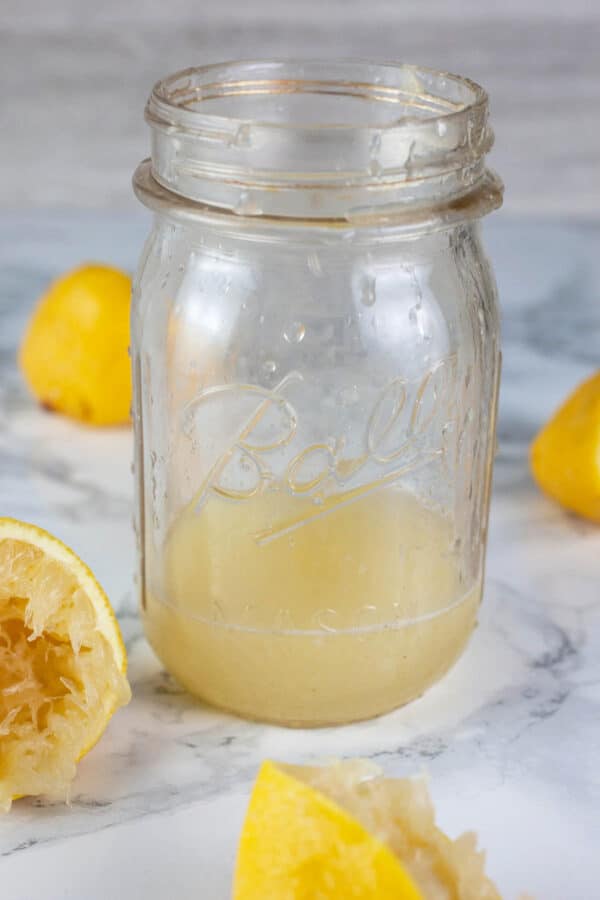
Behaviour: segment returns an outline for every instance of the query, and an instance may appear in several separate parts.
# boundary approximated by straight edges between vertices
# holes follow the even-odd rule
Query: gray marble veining
[[[489,853],[490,870],[507,899],[526,889],[540,900],[596,900],[600,871],[600,529],[569,516],[539,494],[528,475],[527,448],[537,428],[572,387],[599,364],[600,228],[518,223],[493,218],[487,227],[488,245],[498,273],[504,316],[504,369],[486,590],[479,626],[464,657],[438,686],[410,706],[375,721],[335,729],[292,731],[245,722],[208,709],[190,698],[164,673],[142,637],[133,597],[134,542],[131,527],[131,436],[128,430],[91,431],[39,410],[28,397],[15,365],[15,348],[37,294],[52,276],[88,257],[133,268],[147,224],[144,214],[122,217],[82,212],[58,215],[43,213],[0,218],[0,513],[36,521],[70,543],[94,569],[117,607],[127,644],[134,695],[131,705],[116,715],[100,745],[81,763],[69,806],[36,800],[21,800],[0,823],[0,871],[3,895],[12,900],[124,897],[220,900],[227,897],[236,842],[250,785],[260,760],[267,757],[301,761],[356,754],[376,760],[392,774],[428,772],[442,824],[453,833],[476,826]]]

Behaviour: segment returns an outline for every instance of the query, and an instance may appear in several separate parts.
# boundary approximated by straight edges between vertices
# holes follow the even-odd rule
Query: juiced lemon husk
[[[498,892],[485,873],[484,855],[477,850],[475,835],[466,834],[453,841],[435,825],[434,811],[424,780],[384,778],[378,768],[362,761],[347,761],[324,767],[302,767],[265,763],[257,778],[240,842],[233,900],[297,900],[347,898],[378,900],[500,900]]]
[[[119,629],[107,597],[87,567],[65,545],[37,527],[9,519],[0,519],[0,809],[8,810],[16,796],[45,794],[54,798],[66,798],[79,759],[97,742],[114,711],[131,697],[126,675],[126,656]]]

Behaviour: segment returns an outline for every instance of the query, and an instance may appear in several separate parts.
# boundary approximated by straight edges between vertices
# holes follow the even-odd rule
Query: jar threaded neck
[[[376,217],[400,217],[438,208],[466,206],[484,191],[489,209],[499,205],[502,185],[485,169],[485,156],[493,144],[486,91],[467,79],[414,66],[337,60],[333,61],[284,61],[227,63],[185,70],[156,84],[145,111],[152,134],[151,177],[163,188],[190,201],[243,216],[263,216],[302,219],[338,219],[354,221]]]

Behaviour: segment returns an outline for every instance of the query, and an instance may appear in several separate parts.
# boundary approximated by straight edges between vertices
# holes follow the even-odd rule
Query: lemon
[[[600,371],[579,386],[540,432],[533,443],[530,456],[532,473],[541,489],[569,510],[600,523]]]
[[[435,826],[433,807],[423,780],[385,779],[378,768],[357,760],[336,763],[325,767],[303,767],[264,762],[256,780],[240,840],[233,895],[235,900],[398,900],[500,900],[494,885],[485,877],[483,855],[477,851],[474,835],[465,835],[453,842]]]
[[[131,375],[128,354],[131,280],[125,273],[110,267],[99,265],[85,265],[59,278],[41,298],[24,335],[19,356],[20,366],[31,391],[43,406],[92,425],[116,425],[129,421],[131,398]]]
[[[8,810],[15,797],[40,794],[64,798],[75,773],[77,761],[97,742],[116,709],[130,700],[130,691],[126,676],[126,655],[119,628],[105,593],[89,570],[70,549],[48,533],[30,524],[0,517],[0,809]]]

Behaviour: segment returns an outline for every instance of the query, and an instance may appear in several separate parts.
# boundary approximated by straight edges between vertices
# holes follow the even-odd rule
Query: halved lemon
[[[234,900],[374,900],[501,900],[484,872],[484,855],[477,850],[475,836],[468,833],[453,841],[436,826],[433,807],[423,779],[387,779],[377,767],[363,761],[352,760],[321,767],[293,766],[264,762],[253,789],[239,847],[234,886]]]
[[[577,387],[538,434],[532,445],[530,457],[533,477],[541,489],[567,509],[600,524],[600,371]]]
[[[88,263],[66,273],[51,284],[39,301],[29,322],[19,350],[19,363],[26,381],[33,394],[43,406],[91,425],[104,426],[126,424],[130,419],[131,391],[131,368],[129,356],[131,279],[126,273],[109,266]]]
[[[126,675],[126,653],[116,620],[107,597],[91,572],[70,549],[53,536],[34,525],[0,517],[0,809],[9,810],[12,799],[29,794],[65,798],[76,769],[76,762],[96,743],[116,709],[130,701],[130,690]]]

